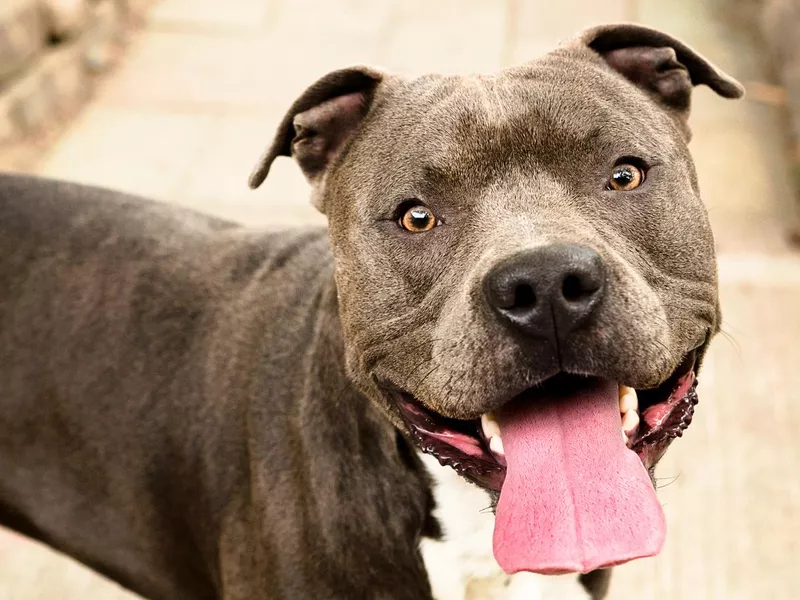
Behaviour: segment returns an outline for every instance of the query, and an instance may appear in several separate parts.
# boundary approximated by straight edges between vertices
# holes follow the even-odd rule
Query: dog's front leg
[[[579,576],[579,580],[588,593],[592,600],[603,600],[607,595],[609,589],[612,569],[600,569]]]
[[[301,502],[276,505],[265,510],[242,506],[226,518],[220,546],[220,600],[292,600],[297,599],[352,600],[433,600],[419,553],[414,550],[412,540],[389,540],[385,529],[376,528],[374,537],[368,533],[347,539],[341,537],[337,540],[326,539],[325,525],[316,519],[304,521],[297,519],[305,510]],[[360,518],[362,524],[369,523],[372,519],[363,513]],[[285,512],[282,518],[276,522],[277,512]],[[369,512],[369,506],[364,504],[365,512]]]

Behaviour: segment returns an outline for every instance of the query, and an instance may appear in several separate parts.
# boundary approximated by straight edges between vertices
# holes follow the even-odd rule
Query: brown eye
[[[630,191],[635,189],[643,183],[645,178],[644,172],[638,167],[631,164],[621,164],[614,167],[608,183],[608,189],[619,191]]]
[[[399,220],[399,225],[407,231],[414,233],[424,232],[430,230],[435,227],[438,223],[437,219],[433,212],[427,207],[423,205],[414,205],[403,213]]]

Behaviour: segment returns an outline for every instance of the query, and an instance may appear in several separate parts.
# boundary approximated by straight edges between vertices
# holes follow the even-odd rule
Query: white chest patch
[[[421,458],[433,477],[436,508],[434,514],[442,527],[443,540],[422,539],[421,550],[433,591],[435,600],[546,600],[550,598],[568,598],[583,599],[587,597],[573,575],[567,581],[562,577],[555,578],[526,573],[521,573],[511,576],[505,574],[493,558],[492,541],[495,517],[489,509],[490,501],[486,492],[464,480],[451,468],[441,466],[434,457],[420,453]]]
[[[443,529],[443,539],[439,541],[427,539],[423,540],[421,549],[436,600],[462,600],[484,598],[511,600],[541,600],[539,576],[531,574],[522,574],[511,577],[503,572],[493,557],[492,540],[495,517],[489,509],[490,503],[488,495],[478,487],[467,482],[451,468],[441,466],[433,456],[421,454],[422,459],[434,478],[434,494],[437,507],[434,514]],[[519,590],[513,595],[510,585],[512,579],[517,579]]]

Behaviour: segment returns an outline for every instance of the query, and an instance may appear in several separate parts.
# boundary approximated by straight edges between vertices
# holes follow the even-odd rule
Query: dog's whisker
[[[742,358],[741,346],[736,338],[730,333],[723,328],[718,333],[733,347],[740,359]]]
[[[659,482],[663,480],[669,480],[664,484],[657,484],[656,488],[660,490],[666,488],[674,483],[680,478],[680,474],[674,476],[665,478],[655,478],[656,482]]]
[[[438,369],[439,369],[441,365],[435,364],[431,370],[427,372],[425,376],[421,379],[419,383],[415,385],[413,395],[417,395],[417,393],[421,387],[424,383],[426,379]]]
[[[414,323],[413,326],[409,326],[408,330],[400,333],[393,337],[381,338],[379,342],[368,346],[362,353],[375,352],[373,353],[383,352],[383,356],[388,355],[384,350],[387,348],[394,352],[398,352],[398,345],[404,352],[410,352],[426,346],[438,343],[443,344],[454,344],[455,341],[442,338],[421,339],[418,344],[405,348],[402,344],[405,337],[413,338],[415,336],[420,336],[424,338],[424,334],[420,334],[433,320],[429,322]]]

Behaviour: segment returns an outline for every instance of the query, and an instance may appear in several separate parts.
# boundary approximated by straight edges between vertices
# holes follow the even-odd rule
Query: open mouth
[[[480,419],[462,420],[447,418],[427,409],[409,394],[401,392],[398,405],[410,433],[421,450],[436,457],[442,465],[450,466],[465,477],[487,489],[499,492],[505,479],[506,461],[502,435],[496,416],[492,413],[485,413]],[[623,443],[638,455],[647,470],[651,471],[673,439],[681,436],[691,423],[697,401],[695,370],[695,352],[691,352],[672,375],[656,389],[638,390],[619,384],[620,431]],[[527,390],[510,402],[537,402],[538,398],[554,396],[567,397],[579,389],[593,385],[593,378],[561,374],[548,379],[541,386]]]
[[[691,422],[697,401],[695,373],[696,352],[690,352],[669,378],[655,389],[638,390],[600,378],[559,374],[513,398],[497,410],[473,420],[449,419],[429,410],[408,393],[398,393],[397,404],[410,433],[419,448],[472,481],[498,494],[494,542],[496,559],[507,572],[532,571],[542,573],[587,572],[659,553],[665,533],[664,516],[652,485],[652,470],[675,437],[680,437]]]

